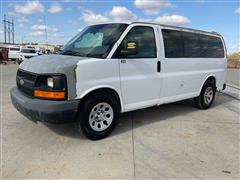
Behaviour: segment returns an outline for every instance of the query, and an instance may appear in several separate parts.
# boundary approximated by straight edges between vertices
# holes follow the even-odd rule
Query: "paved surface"
[[[238,87],[240,88],[240,69],[228,69],[227,76],[227,83]]]
[[[225,90],[226,91],[222,92],[232,97],[238,99],[236,100],[240,100],[240,69],[228,69],[227,76],[227,85]]]
[[[132,112],[121,115],[120,121],[113,134],[108,138],[98,141],[91,141],[78,134],[74,123],[70,124],[53,125],[40,123],[36,124],[28,120],[16,111],[11,104],[9,96],[9,90],[15,83],[15,79],[16,65],[1,66],[2,73],[1,102],[2,148],[3,178],[127,178],[131,179],[136,178],[176,178],[180,179],[184,178],[227,179],[235,179],[239,178],[239,101],[221,93],[218,93],[213,107],[208,110],[198,110],[192,107],[192,102],[189,100],[147,109]]]

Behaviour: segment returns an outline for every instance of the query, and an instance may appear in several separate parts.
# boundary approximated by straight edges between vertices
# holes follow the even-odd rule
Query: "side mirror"
[[[133,41],[126,41],[128,42],[124,42],[122,49],[120,53],[125,56],[128,55],[136,55],[138,52],[138,46],[137,42]]]

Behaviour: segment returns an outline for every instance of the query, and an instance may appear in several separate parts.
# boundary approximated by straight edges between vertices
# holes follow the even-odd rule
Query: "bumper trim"
[[[23,94],[17,87],[13,87],[10,92],[11,96],[12,103],[17,110],[22,114],[28,118],[36,122],[37,121],[56,123],[70,122],[75,120],[78,111],[80,100],[71,100],[61,101],[43,100],[29,97]]]

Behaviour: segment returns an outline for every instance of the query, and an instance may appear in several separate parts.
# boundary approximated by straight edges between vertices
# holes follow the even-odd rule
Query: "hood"
[[[76,79],[75,70],[77,66],[78,61],[87,58],[75,56],[59,55],[40,55],[42,56],[38,56],[28,59],[30,60],[24,61],[20,64],[19,68],[26,71],[35,73],[40,74],[48,73],[51,74],[56,73],[60,73],[65,74],[67,78],[68,90],[68,98],[73,100],[76,96]]]
[[[61,73],[65,71],[64,69],[69,68],[73,68],[72,70],[76,68],[77,65],[76,65],[78,61],[83,59],[83,57],[72,56],[60,55],[40,55],[42,56],[37,56],[32,58],[27,61],[22,62],[19,67],[19,68],[30,72],[42,74],[40,73]]]

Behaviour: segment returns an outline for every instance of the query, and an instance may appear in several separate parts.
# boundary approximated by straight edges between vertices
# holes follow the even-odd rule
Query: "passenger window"
[[[198,36],[196,33],[184,32],[182,32],[182,37],[184,45],[184,57],[187,58],[196,58],[200,57],[200,45],[199,41]]]
[[[138,45],[138,51],[136,55],[128,55],[123,58],[156,58],[157,54],[156,53],[156,45],[154,31],[152,27],[142,26],[138,26],[132,28],[124,39],[120,47],[122,47],[124,43],[126,43],[130,41],[133,41],[137,43]]]
[[[223,58],[224,56],[224,49],[223,44],[220,38],[218,37],[208,35],[193,33],[184,31],[180,31],[164,29],[162,31],[166,58]]]
[[[201,48],[201,57],[206,58],[223,58],[224,56],[224,49],[223,44],[220,38],[212,36],[206,35],[201,35],[203,34],[199,35],[200,42]]]
[[[181,36],[181,32],[179,31],[163,29],[162,31],[164,43],[165,51],[165,57],[168,58],[182,58],[184,54],[183,43]]]

